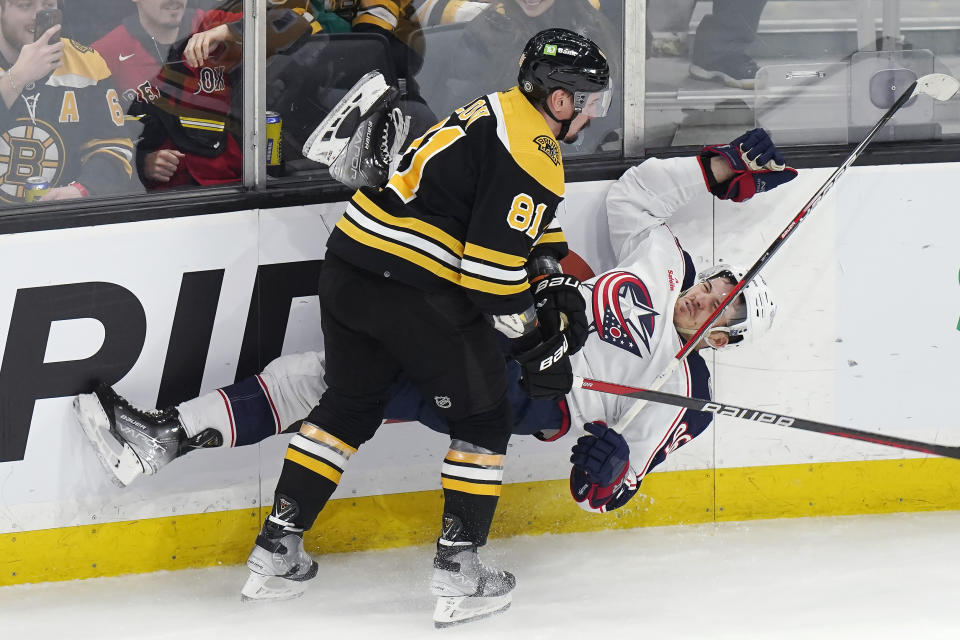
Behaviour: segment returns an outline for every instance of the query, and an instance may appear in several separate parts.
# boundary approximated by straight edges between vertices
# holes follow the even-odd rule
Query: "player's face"
[[[717,277],[701,283],[691,288],[676,301],[674,312],[674,323],[677,328],[692,331],[698,330],[722,302],[735,285],[722,277]],[[739,297],[737,301],[726,307],[717,325],[724,326],[728,325],[729,318],[736,315],[738,305],[742,304]]]
[[[138,7],[141,22],[163,27],[173,27],[179,25],[183,17],[186,8],[187,0],[134,0]]]
[[[574,143],[578,139],[580,132],[588,128],[592,119],[591,117],[582,112],[572,120],[572,121],[567,134],[564,139],[564,142],[569,143]]]
[[[555,0],[515,0],[519,6],[528,17],[537,17],[543,14],[554,4]]]
[[[18,50],[25,45],[32,43],[35,39],[34,30],[36,19],[36,13],[41,10],[53,10],[58,8],[56,0],[6,0],[0,11],[0,31],[3,37],[12,48]]]

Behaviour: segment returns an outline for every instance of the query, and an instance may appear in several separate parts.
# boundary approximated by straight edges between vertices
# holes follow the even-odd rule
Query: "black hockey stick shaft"
[[[854,163],[880,130],[913,95],[918,85],[918,81],[914,81],[884,114],[867,135],[854,149],[844,161],[828,178],[767,248],[706,320],[678,351],[670,362],[651,384],[652,391],[659,390],[670,376],[674,373],[703,337],[716,323],[722,313],[764,267],[772,257],[783,245],[787,239],[841,177],[848,167]],[[613,427],[618,432],[622,432],[640,411],[645,403],[640,401],[626,413]]]
[[[950,458],[960,459],[960,446],[947,446],[874,433],[787,415],[732,405],[658,391],[632,387],[591,379],[575,379],[574,388],[580,388],[700,411],[766,424],[797,429],[819,433]]]
[[[694,347],[716,322],[719,317],[745,286],[755,277],[771,258],[783,245],[787,239],[834,185],[848,168],[854,163],[880,130],[913,95],[918,83],[914,81],[878,121],[873,128],[844,161],[830,176],[757,260],[748,270],[743,277],[702,325],[690,338],[675,356],[678,361],[686,358]]]

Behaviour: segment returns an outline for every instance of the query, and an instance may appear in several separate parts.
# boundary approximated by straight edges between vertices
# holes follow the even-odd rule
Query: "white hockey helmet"
[[[726,326],[715,326],[710,330],[726,332],[730,338],[725,348],[737,347],[745,343],[755,341],[767,333],[772,326],[778,307],[771,295],[766,282],[758,273],[741,291],[742,303],[735,305],[731,319]],[[745,269],[724,263],[719,263],[696,274],[696,284],[718,277],[725,277],[739,283],[746,273]]]

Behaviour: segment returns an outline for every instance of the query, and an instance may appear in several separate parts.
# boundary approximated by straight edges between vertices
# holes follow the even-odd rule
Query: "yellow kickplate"
[[[644,480],[638,495],[622,508],[606,514],[585,513],[571,499],[567,480],[504,484],[491,536],[499,537],[755,519],[960,509],[960,462],[932,457],[927,459],[827,463],[654,473]],[[248,509],[4,534],[0,534],[0,585],[76,579],[244,562],[268,510]],[[332,500],[306,537],[306,548],[314,554],[400,547],[431,542],[439,533],[443,494],[440,490]]]

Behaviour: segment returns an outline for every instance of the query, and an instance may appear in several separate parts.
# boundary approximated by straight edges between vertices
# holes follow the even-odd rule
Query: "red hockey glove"
[[[710,191],[718,198],[742,202],[751,198],[757,193],[771,190],[795,178],[798,173],[794,168],[788,167],[768,134],[762,129],[753,129],[725,145],[704,146],[698,158]],[[715,156],[721,156],[735,173],[731,179],[721,183],[717,182],[710,167],[710,159]]]

